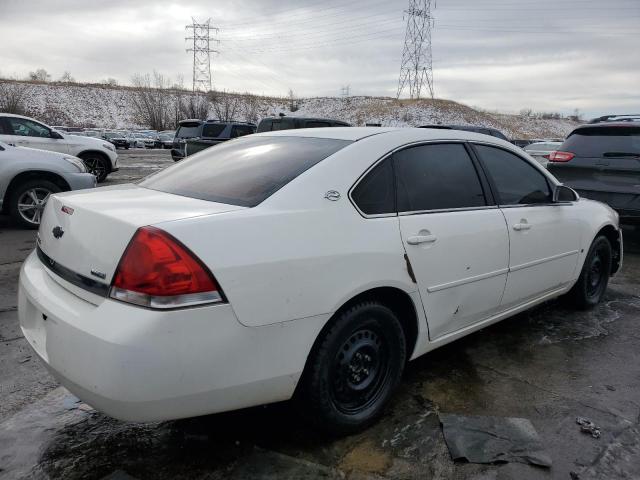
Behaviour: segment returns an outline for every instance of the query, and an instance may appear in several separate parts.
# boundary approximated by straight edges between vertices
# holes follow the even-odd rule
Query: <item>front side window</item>
[[[353,191],[352,196],[353,201],[364,214],[369,215],[376,215],[392,213],[396,213],[395,206],[394,177],[391,156],[375,167],[361,180]]]
[[[522,205],[540,203],[550,203],[552,199],[552,193],[545,176],[525,160],[514,154],[499,148],[483,145],[474,145],[483,164],[492,178],[497,191],[500,205]]]
[[[35,137],[46,138],[50,138],[51,136],[50,130],[46,127],[33,121],[25,119],[8,117],[8,120],[14,135]]]
[[[318,128],[329,127],[332,125],[328,122],[318,121],[307,121],[305,125],[306,128]]]
[[[198,153],[145,179],[139,185],[146,188],[198,199],[248,207],[256,206],[299,175],[352,142],[351,141],[317,138],[273,136],[275,137],[246,137],[230,141]]]
[[[408,148],[394,154],[394,162],[397,184],[397,207],[399,212],[412,212],[416,211],[480,207],[486,205],[484,193],[474,165],[463,144],[433,144]]]

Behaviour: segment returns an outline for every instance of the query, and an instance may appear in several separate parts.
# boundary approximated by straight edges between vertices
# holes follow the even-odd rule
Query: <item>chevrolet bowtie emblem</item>
[[[54,238],[58,239],[62,237],[64,233],[64,230],[59,226],[57,226],[53,228],[52,233],[54,237]]]

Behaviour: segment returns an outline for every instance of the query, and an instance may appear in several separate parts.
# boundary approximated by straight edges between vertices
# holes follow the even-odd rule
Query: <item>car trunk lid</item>
[[[95,304],[100,298],[103,291],[109,286],[121,256],[137,229],[142,226],[197,216],[217,214],[244,208],[239,206],[206,201],[148,189],[133,185],[119,185],[100,189],[64,193],[52,196],[48,202],[43,215],[38,236],[39,256],[56,281],[76,294]]]

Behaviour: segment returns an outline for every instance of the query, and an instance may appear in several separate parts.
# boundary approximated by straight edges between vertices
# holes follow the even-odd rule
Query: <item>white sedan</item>
[[[272,132],[240,138],[195,155],[138,183],[54,195],[46,206],[35,251],[24,264],[20,275],[19,318],[25,337],[56,378],[81,399],[115,418],[136,421],[156,421],[195,416],[295,398],[318,426],[339,433],[355,432],[374,421],[400,381],[406,362],[461,337],[555,297],[568,293],[578,308],[592,307],[602,299],[609,279],[622,265],[622,241],[617,214],[605,204],[580,198],[517,147],[493,137],[455,130],[371,128],[331,128]]]

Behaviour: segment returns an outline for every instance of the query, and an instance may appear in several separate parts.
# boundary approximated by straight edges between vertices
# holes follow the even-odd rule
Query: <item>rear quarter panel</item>
[[[168,231],[186,244],[210,267],[241,322],[248,326],[266,325],[334,312],[347,300],[368,289],[383,286],[394,286],[409,293],[417,290],[406,269],[397,217],[366,219],[359,214],[348,199],[348,190],[361,174],[388,149],[384,142],[368,142],[369,145],[351,145],[307,171],[257,207],[224,215],[170,222],[158,226]],[[337,190],[342,195],[338,201],[329,201],[323,197],[328,190]]]

